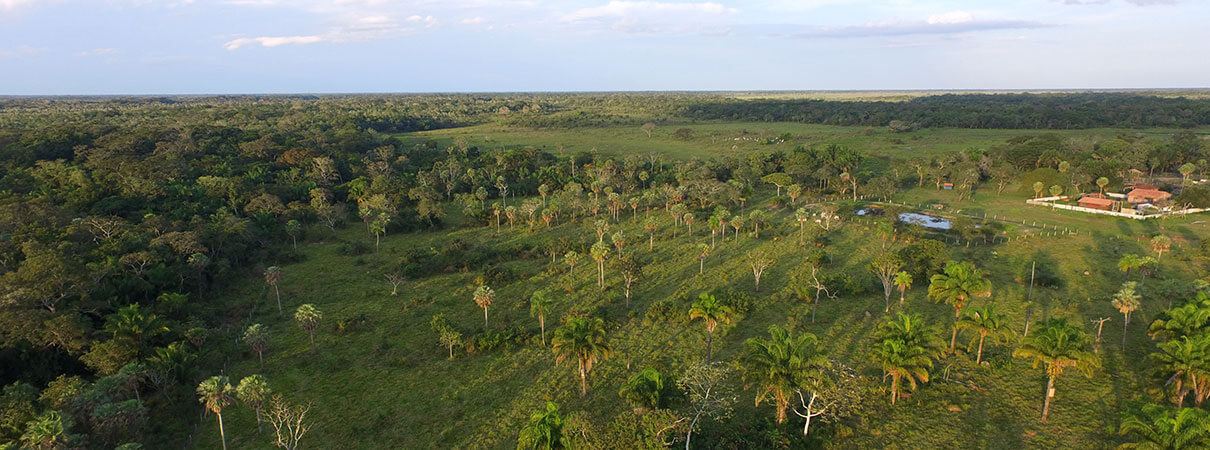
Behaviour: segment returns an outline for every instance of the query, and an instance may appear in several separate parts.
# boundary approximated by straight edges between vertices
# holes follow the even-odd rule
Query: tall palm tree
[[[958,328],[975,331],[978,335],[979,344],[978,346],[976,364],[980,365],[985,338],[991,337],[994,343],[1002,342],[1013,334],[1007,322],[1007,316],[997,311],[991,304],[983,308],[974,308],[958,322]]]
[[[311,304],[303,304],[296,310],[295,319],[299,327],[308,332],[310,339],[312,355],[316,353],[316,348],[314,340],[314,335],[319,323],[322,318],[322,313]]]
[[[478,306],[484,310],[485,330],[488,326],[488,308],[493,302],[495,298],[495,291],[485,285],[480,285],[473,293],[473,300]]]
[[[575,358],[578,363],[578,370],[581,381],[581,396],[585,396],[587,392],[587,377],[593,366],[598,360],[608,358],[612,353],[605,335],[604,322],[601,318],[581,317],[571,317],[563,325],[556,330],[552,339],[552,349],[556,357],[556,365],[569,358]]]
[[[775,406],[777,423],[783,423],[787,417],[786,410],[795,391],[817,385],[822,377],[821,370],[831,365],[826,356],[819,351],[817,337],[809,332],[795,336],[780,326],[774,325],[769,327],[770,339],[751,338],[746,341],[748,351],[741,362],[745,369],[744,376],[745,388],[754,384],[757,386],[756,405],[760,405],[763,401],[772,400]]]
[[[563,439],[562,432],[564,421],[560,415],[557,404],[548,401],[542,410],[531,414],[529,423],[521,429],[518,441],[518,449],[535,450],[550,450],[566,448]]]
[[[893,406],[899,396],[901,383],[906,380],[914,390],[918,382],[929,382],[929,371],[933,364],[932,359],[941,353],[942,345],[931,327],[927,326],[920,314],[910,315],[898,312],[894,318],[889,317],[879,325],[876,335],[876,342],[872,356],[873,360],[881,366],[885,374],[891,378],[891,401]]]
[[[1131,313],[1140,307],[1140,303],[1141,295],[1136,293],[1137,282],[1125,282],[1122,287],[1114,296],[1112,300],[1112,305],[1120,311],[1124,316],[1124,320],[1122,340],[1122,345],[1125,346],[1126,342],[1128,325],[1130,321]]]
[[[1155,405],[1144,406],[1142,417],[1138,415],[1130,415],[1124,418],[1119,429],[1119,434],[1123,436],[1135,436],[1138,442],[1124,444],[1118,448],[1160,449],[1173,450],[1196,449],[1206,449],[1205,443],[1210,441],[1210,412],[1202,409],[1190,408],[1173,409]]]
[[[1157,372],[1164,375],[1173,386],[1173,400],[1178,408],[1183,407],[1184,400],[1190,391],[1194,391],[1196,401],[1199,407],[1204,397],[1205,387],[1210,376],[1210,335],[1201,334],[1194,337],[1184,336],[1178,339],[1160,343],[1157,351],[1149,356],[1155,361]]]
[[[907,289],[911,288],[913,281],[912,275],[905,271],[901,271],[896,273],[893,281],[895,285],[899,289],[901,294],[900,305],[902,307],[904,303]]]
[[[230,405],[234,393],[234,389],[230,383],[228,378],[224,376],[213,376],[200,383],[196,390],[199,397],[199,402],[203,404],[207,411],[215,413],[217,416],[223,450],[226,450],[225,433],[223,426],[222,414],[222,410]]]
[[[261,414],[261,410],[267,400],[272,392],[266,379],[262,375],[254,374],[247,377],[243,378],[235,388],[235,394],[239,401],[245,405],[252,408],[256,413],[258,432],[263,430]]]
[[[1164,235],[1157,235],[1151,239],[1151,249],[1157,253],[1157,263],[1162,259],[1162,255],[1171,248],[1172,240]]]
[[[535,291],[532,295],[530,301],[530,309],[531,317],[537,317],[539,321],[541,333],[542,346],[546,346],[545,333],[545,318],[553,302],[552,298],[546,295],[541,291]]]
[[[598,283],[601,290],[604,290],[604,266],[605,262],[608,258],[609,252],[609,247],[602,242],[594,243],[590,250],[590,256],[597,262],[599,271]]]
[[[257,352],[261,370],[264,370],[263,353],[266,349],[269,342],[269,333],[267,328],[260,323],[251,325],[247,328],[243,336],[244,342],[252,349]]]
[[[690,321],[699,318],[704,319],[708,335],[707,356],[706,360],[709,361],[712,356],[712,340],[713,334],[719,323],[730,323],[734,313],[732,309],[718,300],[714,296],[707,293],[702,293],[696,301],[691,305],[689,312]]]
[[[1065,318],[1053,318],[1046,323],[1042,331],[1027,338],[1021,347],[1014,352],[1014,356],[1032,359],[1035,368],[1040,364],[1044,364],[1048,380],[1042,413],[1042,422],[1046,422],[1054,392],[1054,384],[1056,379],[1061,376],[1066,368],[1072,368],[1081,372],[1087,377],[1091,377],[1092,369],[1101,365],[1095,354],[1087,350],[1090,344],[1087,334],[1077,326],[1069,324]]]
[[[276,300],[279,311],[279,316],[282,312],[282,307],[279,288],[279,283],[281,279],[282,275],[280,268],[277,266],[269,266],[264,273],[264,278],[265,282],[274,288]]]
[[[989,297],[991,292],[991,282],[983,278],[983,274],[972,263],[951,261],[945,267],[943,273],[931,276],[927,297],[936,301],[947,303],[956,309],[955,320],[950,345],[950,350],[954,350],[957,334],[957,323],[960,317],[962,308],[974,297]]]

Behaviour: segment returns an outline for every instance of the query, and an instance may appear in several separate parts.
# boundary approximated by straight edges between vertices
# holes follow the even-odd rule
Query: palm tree
[[[805,333],[795,336],[780,326],[774,325],[769,327],[770,339],[750,338],[745,342],[748,351],[743,360],[745,388],[757,384],[756,405],[760,405],[763,401],[772,400],[775,406],[777,423],[783,423],[787,417],[786,410],[795,391],[811,387],[820,381],[822,368],[830,366],[829,359],[818,350],[816,335]]]
[[[200,383],[196,390],[199,397],[199,402],[205,405],[206,410],[217,415],[223,449],[226,450],[225,436],[225,432],[223,428],[222,413],[223,409],[230,405],[234,390],[226,376],[213,376]]]
[[[934,357],[940,354],[942,346],[932,328],[926,325],[921,314],[910,315],[900,312],[893,318],[889,317],[879,325],[876,337],[877,341],[872,355],[873,361],[881,366],[886,376],[891,377],[891,401],[893,406],[899,396],[901,383],[905,380],[913,390],[919,382],[928,382],[930,378],[929,371],[932,367]]]
[[[1149,335],[1153,338],[1167,340],[1177,339],[1182,336],[1192,336],[1210,328],[1210,297],[1201,297],[1202,301],[1190,302],[1166,311],[1149,326]]]
[[[530,301],[530,309],[531,317],[537,317],[540,325],[542,345],[546,346],[545,335],[545,316],[548,312],[553,302],[552,298],[547,296],[541,291],[535,291],[532,295]]]
[[[571,317],[561,327],[556,330],[552,339],[552,349],[556,356],[556,365],[569,358],[575,358],[578,363],[578,370],[581,381],[581,397],[585,396],[587,392],[587,377],[595,362],[601,359],[606,359],[612,354],[605,336],[604,322],[601,318],[579,317]]]
[[[1162,449],[1176,450],[1193,449],[1205,449],[1205,442],[1210,442],[1210,412],[1201,409],[1191,408],[1171,409],[1156,405],[1148,405],[1143,408],[1143,417],[1136,415],[1130,415],[1124,418],[1118,431],[1121,436],[1134,435],[1139,441],[1121,445],[1119,448]]]
[[[136,350],[141,351],[145,341],[168,330],[155,314],[143,314],[140,310],[140,305],[136,303],[118,309],[115,313],[107,315],[104,330],[112,334],[113,338],[125,340],[133,344]]]
[[[592,258],[597,262],[599,271],[599,276],[598,280],[600,289],[604,290],[604,264],[608,257],[609,251],[609,247],[602,242],[598,242],[591,247],[590,252]]]
[[[1069,367],[1080,371],[1087,377],[1091,377],[1092,369],[1101,365],[1096,355],[1086,350],[1090,344],[1087,334],[1077,326],[1069,324],[1065,318],[1053,318],[1046,323],[1042,331],[1027,338],[1021,347],[1014,352],[1014,356],[1032,359],[1035,368],[1040,364],[1044,364],[1048,380],[1042,413],[1042,422],[1046,422],[1054,392],[1054,381]]]
[[[66,449],[70,447],[73,436],[68,433],[71,423],[71,417],[53,409],[44,412],[26,424],[25,432],[20,436],[20,441],[25,445],[19,448],[40,449]],[[13,446],[14,449],[19,447]]]
[[[1144,264],[1141,256],[1136,254],[1124,254],[1119,260],[1117,265],[1119,269],[1125,273],[1125,277],[1128,281],[1131,270],[1139,268]]]
[[[258,323],[248,327],[243,336],[244,342],[252,349],[257,352],[261,370],[264,370],[263,356],[263,352],[267,347],[269,340],[269,333],[266,327]]]
[[[907,271],[901,271],[896,273],[893,281],[900,291],[901,294],[900,303],[901,308],[904,303],[906,292],[906,290],[910,288],[913,282],[912,276]]]
[[[619,396],[629,402],[636,413],[640,413],[653,409],[666,408],[675,388],[675,383],[657,369],[647,368],[632,376],[622,385],[619,391]]]
[[[316,348],[314,340],[314,334],[322,317],[322,313],[310,304],[303,304],[297,309],[294,317],[299,327],[305,330],[309,333],[311,346],[311,353],[316,354]]]
[[[1184,336],[1177,340],[1172,340],[1158,344],[1158,352],[1153,353],[1149,356],[1155,361],[1157,372],[1163,374],[1173,386],[1174,391],[1173,400],[1178,408],[1182,407],[1185,398],[1191,390],[1195,391],[1196,403],[1200,406],[1206,390],[1205,386],[1210,375],[1210,335],[1201,334],[1194,337]]]
[[[1172,242],[1172,240],[1166,236],[1162,235],[1157,235],[1151,239],[1151,249],[1157,253],[1157,263],[1161,260],[1164,253],[1170,249]]]
[[[529,423],[521,429],[518,441],[518,449],[535,450],[548,450],[561,449],[567,447],[563,442],[562,432],[564,421],[560,415],[557,404],[548,401],[545,405],[543,410],[531,414]]]
[[[564,259],[565,263],[569,266],[569,274],[574,273],[574,269],[575,265],[579,262],[580,258],[580,254],[579,254],[573,250],[568,252],[564,255]]]
[[[480,285],[473,293],[473,300],[478,306],[484,310],[485,330],[488,326],[488,308],[494,300],[495,296],[495,292],[489,287],[485,285]]]
[[[715,296],[703,292],[696,301],[690,306],[689,315],[691,321],[699,318],[704,319],[708,335],[707,356],[706,360],[709,361],[712,356],[712,340],[713,334],[719,323],[730,323],[733,315],[733,310],[728,306],[717,300]]]
[[[971,262],[962,262],[950,261],[944,269],[944,273],[933,275],[930,280],[928,291],[928,297],[936,301],[947,303],[956,309],[955,320],[950,346],[951,351],[955,348],[957,325],[962,309],[972,297],[989,297],[991,292],[991,282],[983,278],[983,274]]]
[[[979,341],[976,364],[980,365],[984,342],[987,337],[991,337],[994,342],[1000,342],[1013,334],[1007,323],[1007,316],[997,312],[992,304],[982,308],[974,308],[958,322],[959,329],[967,329],[977,332]]]
[[[258,428],[258,432],[263,430],[261,416],[261,410],[271,393],[267,380],[262,376],[258,374],[254,374],[244,378],[240,382],[235,388],[235,393],[240,402],[249,407],[253,408],[256,413]]]
[[[1141,295],[1136,293],[1137,282],[1125,282],[1122,287],[1114,296],[1112,300],[1112,305],[1120,311],[1124,316],[1124,322],[1122,340],[1122,345],[1125,346],[1126,342],[1128,325],[1130,321],[1131,313],[1140,307],[1140,303]]]
[[[279,316],[282,312],[282,306],[280,296],[279,285],[282,275],[280,268],[277,266],[269,266],[264,273],[264,278],[265,282],[274,288],[277,304],[279,311]]]

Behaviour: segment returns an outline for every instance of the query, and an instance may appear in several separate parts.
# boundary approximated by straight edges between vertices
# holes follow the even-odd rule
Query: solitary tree
[[[977,353],[976,364],[980,365],[985,339],[989,337],[996,343],[1001,342],[1011,336],[1012,332],[1007,323],[1007,316],[997,311],[992,304],[981,308],[974,308],[958,322],[958,328],[973,331],[977,334],[979,343]]]
[[[286,223],[285,228],[286,232],[291,236],[293,249],[297,250],[297,236],[301,233],[302,229],[301,223],[297,220],[291,219]]]
[[[754,250],[749,255],[748,261],[754,275],[755,291],[759,292],[759,286],[761,277],[766,269],[773,264],[773,260],[760,250]]]
[[[1101,194],[1105,194],[1104,193],[1106,187],[1109,183],[1109,179],[1106,177],[1099,177],[1096,181],[1096,185],[1100,188]]]
[[[644,223],[644,229],[649,235],[649,251],[653,249],[654,241],[654,234],[658,229],[659,225],[657,220],[653,217],[648,216]]]
[[[1068,368],[1079,370],[1087,377],[1091,377],[1092,369],[1099,366],[1099,361],[1093,353],[1087,351],[1089,340],[1085,332],[1078,327],[1070,324],[1063,318],[1053,318],[1046,323],[1042,331],[1031,336],[1024,341],[1023,345],[1014,352],[1015,356],[1032,359],[1035,368],[1044,363],[1048,380],[1042,413],[1042,422],[1046,422],[1054,392],[1054,381]]]
[[[238,384],[235,389],[235,394],[239,401],[254,410],[256,414],[258,428],[258,432],[263,431],[262,418],[261,414],[262,409],[270,394],[271,390],[266,379],[257,373],[244,378]]]
[[[931,277],[928,292],[928,297],[938,302],[943,302],[955,308],[955,321],[949,350],[954,350],[957,333],[957,322],[963,309],[972,297],[989,297],[991,292],[991,283],[983,278],[983,274],[972,263],[951,261],[945,266],[943,274],[936,274]]]
[[[495,298],[495,292],[489,287],[485,285],[479,285],[473,293],[473,300],[478,306],[484,310],[485,326],[485,330],[488,326],[488,307],[491,305]]]
[[[810,213],[804,208],[798,208],[795,212],[795,221],[799,224],[800,228],[799,233],[800,240],[799,245],[805,245],[805,224],[809,221],[810,217]]]
[[[554,403],[548,401],[542,410],[531,414],[529,421],[520,431],[517,448],[527,450],[551,450],[567,448],[568,446],[564,441],[563,433],[564,421],[559,412],[558,406]]]
[[[282,281],[282,271],[281,267],[275,266],[269,266],[269,269],[265,269],[265,283],[269,283],[273,288],[273,295],[277,296],[277,312],[280,316],[282,312],[282,291],[277,289],[277,283]]]
[[[751,338],[744,342],[748,350],[741,363],[745,370],[744,375],[745,388],[755,385],[757,389],[756,398],[756,406],[765,401],[772,401],[775,407],[777,424],[783,423],[787,416],[786,411],[795,392],[809,385],[820,376],[822,369],[830,365],[829,360],[818,350],[818,341],[815,335],[805,332],[796,336],[778,325],[769,326],[769,339]]]
[[[1162,255],[1170,249],[1172,243],[1171,239],[1164,235],[1157,235],[1151,239],[1151,249],[1157,253],[1157,263],[1162,259]]]
[[[1041,198],[1043,192],[1045,188],[1045,184],[1040,181],[1036,181],[1038,182],[1033,183],[1032,187],[1035,193],[1035,198]]]
[[[873,362],[879,364],[886,377],[891,377],[891,404],[895,404],[901,390],[901,383],[906,381],[913,390],[919,382],[928,382],[930,378],[929,372],[933,365],[933,359],[939,352],[941,345],[932,328],[926,325],[921,315],[909,315],[899,312],[894,318],[888,317],[879,326],[872,355]]]
[[[552,339],[552,349],[556,357],[556,365],[567,359],[574,358],[578,361],[578,371],[581,381],[581,394],[583,398],[587,393],[587,377],[596,361],[607,358],[612,354],[605,335],[604,322],[601,318],[581,317],[571,317],[560,327],[556,330]]]
[[[287,450],[294,450],[298,449],[300,441],[312,425],[306,421],[306,413],[310,410],[310,405],[293,405],[286,402],[281,396],[277,394],[269,403],[269,407],[266,412],[267,420],[275,430],[275,439],[274,444]]]
[[[784,173],[779,172],[767,175],[761,178],[761,181],[775,185],[777,189],[776,195],[780,197],[780,189],[793,183],[792,177]]]
[[[895,286],[899,289],[901,294],[900,305],[902,307],[904,303],[906,292],[906,290],[910,288],[913,282],[911,274],[905,271],[896,272],[893,282]]]
[[[257,352],[261,370],[264,370],[263,353],[267,348],[269,341],[269,333],[267,328],[260,323],[251,325],[247,328],[243,336],[244,342],[252,349]]]
[[[676,384],[686,393],[686,403],[692,418],[687,428],[686,435],[686,450],[690,449],[691,438],[700,420],[704,417],[718,420],[729,416],[733,406],[737,399],[727,383],[727,379],[731,371],[729,365],[719,362],[714,363],[700,362],[690,364],[679,378]]]
[[[598,282],[600,289],[604,290],[604,266],[609,254],[609,247],[602,242],[597,242],[591,247],[590,252],[591,256],[597,263],[599,271]]]
[[[1122,341],[1122,345],[1125,346],[1128,326],[1132,312],[1136,310],[1140,307],[1140,303],[1141,295],[1136,293],[1137,282],[1126,282],[1114,296],[1111,303],[1117,309],[1124,315],[1124,321]]]
[[[619,388],[619,396],[628,402],[636,413],[640,413],[654,409],[666,408],[671,399],[674,387],[672,380],[658,370],[651,368],[646,368],[632,376]]]
[[[893,253],[887,252],[876,257],[869,265],[869,269],[881,282],[884,292],[885,312],[889,312],[890,305],[889,300],[891,293],[895,286],[896,276],[902,266],[900,258]]]
[[[564,261],[569,267],[569,273],[574,273],[574,268],[578,263],[581,257],[580,254],[573,250],[567,252],[564,256]]]
[[[618,260],[620,265],[619,270],[624,282],[624,294],[627,308],[629,308],[632,285],[643,277],[643,272],[645,264],[641,261],[632,252],[630,253],[621,255]]]
[[[719,323],[730,323],[734,312],[730,307],[716,299],[716,297],[707,293],[701,293],[698,300],[694,301],[689,311],[690,320],[701,319],[705,321],[706,328],[708,335],[706,360],[709,361],[712,356],[712,340],[713,334]]]
[[[545,335],[545,317],[549,311],[553,303],[552,299],[541,291],[535,291],[530,298],[530,312],[532,317],[537,317],[539,321],[542,345],[546,346]]]
[[[310,304],[302,304],[296,311],[294,316],[299,327],[307,331],[310,337],[311,349],[312,354],[316,354],[316,348],[314,340],[314,334],[322,317],[322,313]]]
[[[462,345],[462,335],[451,326],[443,313],[440,313],[433,316],[430,321],[430,327],[438,333],[439,343],[443,348],[447,348],[450,360],[454,359],[453,348]]]
[[[224,376],[213,376],[200,383],[196,390],[199,397],[199,402],[203,404],[207,411],[216,413],[220,430],[220,435],[223,449],[226,450],[225,433],[223,426],[222,415],[223,409],[230,405],[234,393],[234,389],[229,382],[228,378]]]

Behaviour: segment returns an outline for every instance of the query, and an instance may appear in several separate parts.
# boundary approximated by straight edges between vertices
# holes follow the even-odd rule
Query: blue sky
[[[648,90],[1002,89],[1210,87],[1210,2],[1191,0],[1025,0],[983,1],[737,0],[688,1],[532,0],[0,0],[0,94],[104,94]]]

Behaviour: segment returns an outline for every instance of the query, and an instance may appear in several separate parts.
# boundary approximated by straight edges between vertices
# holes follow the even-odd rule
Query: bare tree
[[[305,417],[311,406],[310,404],[302,405],[292,405],[287,402],[279,395],[273,398],[266,413],[267,421],[273,426],[275,433],[275,445],[290,450],[299,449],[299,443],[305,434],[309,431],[311,424],[306,422]]]
[[[387,281],[391,284],[392,288],[391,292],[391,296],[396,296],[399,285],[400,285],[406,281],[406,278],[402,274],[398,273],[389,273],[384,275]]]
[[[763,252],[759,250],[755,250],[749,254],[749,264],[753,271],[755,284],[755,291],[759,292],[759,286],[761,277],[766,269],[773,264],[773,259],[769,257]]]

